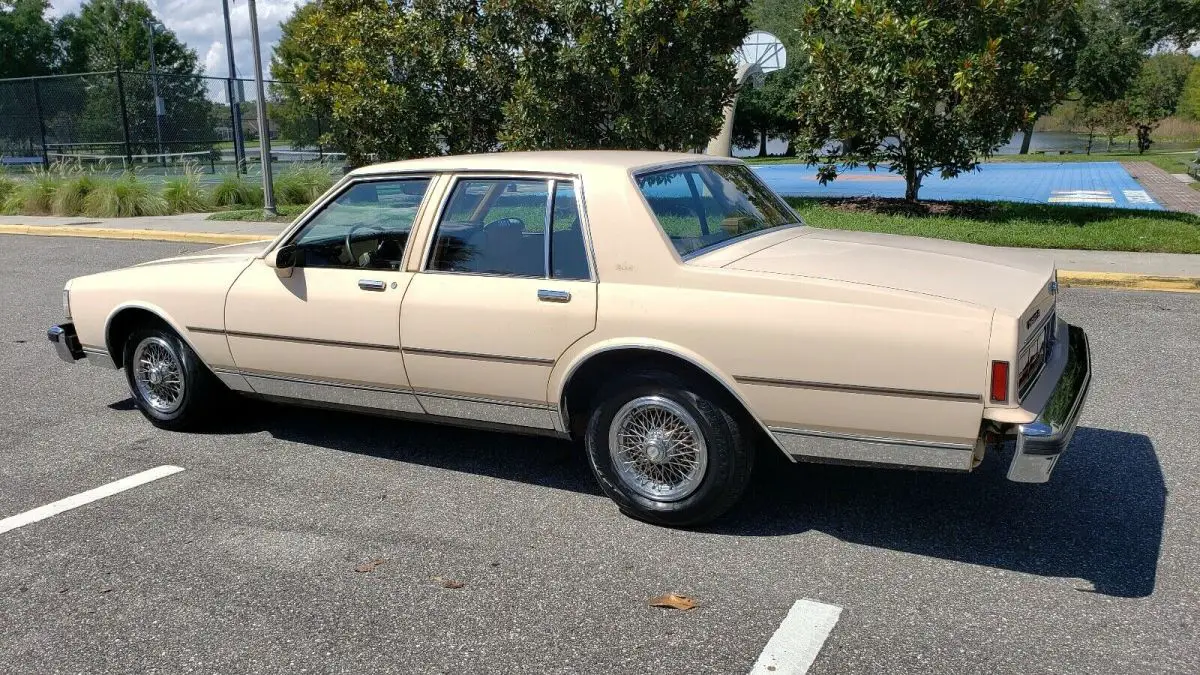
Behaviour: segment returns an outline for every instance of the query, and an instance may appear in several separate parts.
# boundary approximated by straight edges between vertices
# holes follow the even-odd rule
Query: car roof
[[[735,163],[739,161],[731,158],[688,153],[608,150],[580,150],[576,151],[552,151],[506,152],[466,155],[441,156],[375,164],[354,170],[351,175],[364,176],[406,172],[501,171],[539,172],[561,174],[580,174],[592,169],[624,169],[629,171],[667,165],[691,164],[699,162],[712,163]]]

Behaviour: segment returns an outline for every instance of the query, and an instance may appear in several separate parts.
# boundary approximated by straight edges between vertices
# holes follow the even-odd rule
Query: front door
[[[411,229],[431,180],[422,178],[363,180],[349,184],[288,241],[296,246],[296,265],[287,276],[258,259],[236,280],[226,300],[226,332],[235,364],[256,393],[413,413],[422,412],[409,387],[399,343],[400,302],[414,274],[403,271],[403,259]]]
[[[401,315],[401,341],[410,382],[423,407],[430,414],[498,424],[548,429],[557,428],[556,405],[547,399],[548,380],[554,364],[570,345],[595,328],[596,285],[587,253],[586,234],[577,204],[575,180],[559,179],[459,177],[432,236],[430,249],[405,297]]]

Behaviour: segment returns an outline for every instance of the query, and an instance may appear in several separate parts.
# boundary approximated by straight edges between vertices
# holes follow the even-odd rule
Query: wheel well
[[[561,404],[567,415],[568,430],[573,438],[582,438],[593,404],[593,399],[609,379],[616,375],[644,369],[664,370],[708,388],[713,395],[721,398],[730,412],[736,415],[751,429],[763,437],[756,440],[774,443],[739,398],[730,391],[727,386],[707,371],[688,360],[667,352],[641,348],[629,348],[602,352],[591,357],[574,371],[564,389]]]
[[[156,314],[143,308],[131,307],[119,311],[109,322],[106,333],[106,345],[110,355],[118,368],[123,366],[124,345],[129,336],[138,328],[152,326],[169,328],[169,324]]]

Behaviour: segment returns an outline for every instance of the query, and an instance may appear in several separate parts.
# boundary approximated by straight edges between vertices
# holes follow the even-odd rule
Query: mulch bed
[[[876,213],[885,215],[922,216],[945,216],[979,218],[988,215],[993,209],[985,204],[966,202],[923,201],[918,203],[911,203],[900,199],[872,197],[856,197],[854,198],[828,199],[816,200],[821,204],[839,211]]]

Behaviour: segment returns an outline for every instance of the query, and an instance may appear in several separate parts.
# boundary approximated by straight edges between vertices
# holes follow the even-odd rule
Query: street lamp
[[[267,119],[265,95],[263,82],[260,43],[255,0],[248,0],[249,9],[255,85],[257,98],[256,105],[260,138],[260,160],[262,167],[264,199],[264,214],[271,216],[277,215],[273,190],[270,154],[270,133]]]
[[[152,85],[155,104],[156,138],[160,162],[165,166],[165,157],[163,157],[162,122],[165,115],[165,107],[164,102],[159,92],[154,41],[155,43],[155,31],[158,23],[150,18],[143,21],[149,32],[149,54]]]

